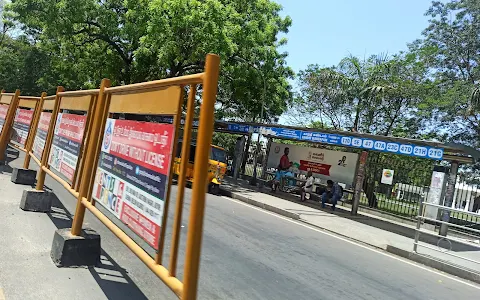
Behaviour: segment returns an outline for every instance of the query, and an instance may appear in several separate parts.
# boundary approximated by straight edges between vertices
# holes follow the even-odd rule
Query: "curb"
[[[278,208],[236,193],[226,189],[220,188],[221,195],[267,210],[292,219],[297,220],[308,225],[359,243],[365,245],[399,256],[424,265],[463,279],[465,279],[480,284],[480,273],[437,259],[435,259],[390,245],[385,245],[385,247],[381,247],[336,232],[307,222],[300,218],[299,214],[294,213]]]
[[[409,251],[395,247],[396,246],[387,245],[386,251],[396,255],[416,262],[433,268],[446,273],[480,284],[480,273],[458,266],[448,262],[437,259],[434,259],[428,256]]]
[[[220,191],[221,195],[234,199],[241,201],[246,203],[278,214],[295,220],[300,220],[300,215],[295,213],[294,213],[278,208],[250,198],[245,196],[240,195],[231,191],[221,188],[220,187]]]
[[[351,237],[319,226],[308,222],[301,218],[299,214],[293,213],[264,203],[236,193],[226,189],[220,188],[221,195],[255,206],[266,210],[272,212],[276,213],[282,216],[290,218],[324,231],[356,242],[377,249],[381,250],[386,251],[386,247],[381,247],[377,245],[370,244],[361,240],[356,239]]]

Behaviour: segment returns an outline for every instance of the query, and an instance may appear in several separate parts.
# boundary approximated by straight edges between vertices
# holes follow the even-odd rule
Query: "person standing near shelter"
[[[302,188],[301,195],[301,202],[306,201],[305,197],[307,192],[308,193],[311,195],[313,189],[314,179],[313,174],[311,170],[310,169],[307,173],[307,179],[305,184]]]
[[[280,161],[278,169],[282,171],[286,171],[287,170],[291,167],[292,163],[290,161],[288,156],[289,152],[289,148],[287,146],[284,150],[284,153],[281,158]]]
[[[325,204],[327,201],[332,204],[332,210],[335,210],[335,208],[337,201],[341,199],[343,193],[342,189],[339,185],[338,183],[334,183],[332,180],[328,180],[327,183],[327,189],[322,195],[322,208],[325,208]]]
[[[272,186],[272,191],[276,190],[278,184],[279,184],[282,190],[283,186],[283,178],[288,171],[292,164],[290,161],[288,156],[289,152],[289,148],[287,146],[284,150],[284,153],[281,158],[279,164],[277,168],[277,171],[275,175],[275,180]]]

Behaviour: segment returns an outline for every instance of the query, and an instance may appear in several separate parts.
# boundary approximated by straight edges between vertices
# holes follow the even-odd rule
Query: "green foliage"
[[[298,80],[300,88],[300,92],[292,107],[294,112],[298,113],[302,119],[317,119],[322,124],[338,130],[350,129],[354,131],[385,135],[389,135],[399,127],[408,127],[408,121],[416,117],[415,109],[423,100],[422,96],[428,89],[431,82],[425,77],[427,69],[415,54],[399,54],[389,58],[385,56],[373,56],[366,60],[362,61],[355,57],[348,57],[342,60],[338,66],[327,68],[314,65],[305,70],[300,72]]]
[[[233,157],[235,152],[235,148],[237,139],[238,136],[230,134],[225,133],[215,132],[212,139],[212,144],[224,148],[228,156]]]
[[[480,35],[480,2],[473,0],[458,0],[446,2],[434,1],[426,14],[429,18],[429,25],[423,33],[425,39],[416,41],[410,46],[412,52],[419,53],[425,63],[430,69],[430,75],[434,80],[435,85],[423,107],[418,108],[424,112],[423,118],[428,119],[432,130],[444,132],[442,139],[453,142],[465,144],[480,150],[480,100],[478,83],[480,79],[480,71],[479,67],[480,59]],[[478,181],[480,173],[480,166],[476,165],[462,170],[466,179],[470,181]]]
[[[242,1],[238,0],[128,0],[15,0],[8,5],[8,19],[17,23],[20,27],[42,52],[49,53],[50,66],[39,80],[43,86],[51,87],[60,84],[68,89],[95,88],[103,77],[111,78],[113,85],[125,84],[202,72],[206,53],[219,53],[222,62],[217,111],[218,117],[249,121],[263,119],[267,120],[276,118],[285,111],[292,97],[288,79],[293,77],[293,71],[285,64],[286,53],[279,53],[277,48],[285,43],[285,39],[278,40],[279,33],[286,33],[291,23],[290,17],[280,17],[281,6],[269,0]],[[265,113],[260,117],[263,102]]]
[[[35,95],[39,96],[43,90],[48,90],[48,86],[41,82],[40,78],[46,71],[49,65],[49,59],[48,54],[42,51],[29,41],[25,36],[21,36],[15,39],[5,36],[0,47],[0,87],[10,92],[14,91],[21,86],[24,94]]]

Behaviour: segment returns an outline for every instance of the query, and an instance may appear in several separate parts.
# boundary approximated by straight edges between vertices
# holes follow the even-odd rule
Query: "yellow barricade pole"
[[[16,109],[18,105],[20,93],[20,89],[17,89],[15,93],[11,99],[9,103],[9,107],[3,128],[0,137],[0,161],[3,161],[5,158],[5,153],[9,140],[14,117],[15,117]],[[3,94],[2,97],[3,99]],[[13,95],[8,95],[11,96]]]
[[[44,99],[46,96],[46,92],[42,92],[40,99],[37,103],[35,111],[34,119],[32,120],[25,148],[26,149],[26,153],[23,166],[24,170],[29,168],[30,160],[31,156],[30,155],[37,130],[38,124],[42,110]]]
[[[93,232],[81,233],[86,209],[99,219],[113,233],[181,299],[195,300],[197,296],[200,258],[210,153],[214,121],[214,108],[218,82],[220,59],[217,55],[209,54],[206,58],[205,69],[203,73],[111,88],[109,79],[103,79],[98,90],[64,92],[62,87],[57,88],[53,110],[45,142],[45,147],[41,158],[36,187],[37,192],[43,190],[46,173],[60,183],[78,199],[72,225],[68,232],[63,229],[56,230],[51,256],[57,266],[63,266],[63,260],[69,251],[81,262],[81,247],[73,249],[67,248],[59,249],[66,244],[59,242],[74,237],[76,242],[83,243],[78,236],[84,236],[86,243],[99,241],[91,248],[84,248],[92,252],[87,259],[92,264],[92,256],[100,255],[99,237]],[[93,188],[98,192],[94,196],[97,201],[104,195],[103,186],[95,180],[100,155],[108,161],[116,153],[112,145],[112,133],[117,134],[116,139],[117,146],[124,147],[122,139],[127,138],[127,147],[132,147],[133,151],[142,150],[149,155],[148,159],[130,156],[132,166],[145,168],[165,177],[158,177],[159,188],[155,197],[150,199],[155,205],[154,209],[158,211],[155,218],[142,220],[151,222],[153,230],[148,237],[143,231],[136,232],[158,251],[155,257],[151,256],[95,206],[95,202],[92,198]],[[68,173],[73,180],[70,184],[51,171],[48,162],[52,146],[57,119],[62,109],[85,111],[89,100],[90,101],[82,143],[75,174]],[[196,90],[199,84],[203,85],[203,99],[200,111],[200,118],[194,168],[194,181],[189,216],[183,284],[176,276],[182,214],[185,193],[186,177],[195,104]],[[178,173],[179,182],[173,230],[169,269],[162,266],[162,259],[174,167],[174,161],[176,157],[184,91],[186,86],[190,87],[187,103],[187,111],[181,155],[182,159]],[[113,119],[116,114],[159,115],[174,116],[173,126],[148,124],[143,122],[136,124]],[[32,148],[46,95],[43,92],[32,126],[26,146],[28,156],[32,155]],[[102,148],[107,119],[110,115],[113,120],[108,120],[118,132],[108,132],[109,141],[106,148]],[[7,123],[10,129],[18,102],[19,90],[11,104]],[[8,142],[8,135],[1,133],[0,146]],[[151,148],[135,148],[136,142],[147,143]],[[114,173],[109,174],[99,170],[99,178],[105,174],[115,177]],[[131,221],[116,216],[129,226]],[[24,166],[28,167],[30,159],[25,158]],[[169,165],[163,164],[165,159],[170,159]],[[149,165],[144,167],[136,161]],[[87,234],[93,239],[87,241]],[[106,207],[105,202],[98,202]],[[134,184],[130,188],[138,188]],[[125,186],[132,183],[124,182]],[[67,102],[62,105],[62,99]],[[123,156],[118,156],[119,162]]]
[[[104,78],[101,83],[100,89],[94,110],[94,116],[93,123],[90,130],[89,136],[90,144],[87,149],[85,157],[84,155],[85,162],[83,166],[83,172],[79,189],[79,194],[77,200],[77,204],[71,230],[72,235],[77,236],[81,234],[85,211],[85,207],[82,203],[82,199],[87,196],[91,178],[95,175],[94,162],[97,151],[95,151],[97,144],[101,143],[99,137],[95,142],[95,139],[90,137],[97,137],[101,136],[100,128],[102,127],[101,122],[104,118],[102,115],[104,111],[104,106],[106,105],[105,88],[110,86],[110,80]]]
[[[175,213],[173,229],[169,269],[171,276],[176,276],[178,249],[180,239],[181,223],[182,218],[183,204],[186,181],[186,176],[180,176],[178,183],[178,187]],[[190,158],[190,150],[191,132],[193,128],[193,119],[195,111],[195,105],[196,85],[190,85],[190,92],[187,104],[187,113],[185,121],[184,132],[182,146],[182,157],[186,158]],[[182,159],[180,166],[180,173],[186,175],[187,169],[189,163],[189,159]]]
[[[41,167],[41,162],[43,154],[44,149],[46,144],[46,137],[52,123],[52,118],[51,118],[54,108],[55,104],[55,100],[56,95],[50,96],[43,96],[43,102],[40,109],[39,116],[33,137],[33,140],[31,148],[29,152],[29,155],[34,161],[37,165]],[[51,111],[50,116],[46,130],[41,129],[46,132],[45,138],[41,150],[41,154],[37,153],[37,157],[35,154],[35,150],[39,151],[40,149],[35,149],[35,143],[40,127],[42,119],[42,114],[48,111]]]
[[[208,55],[206,61],[203,85],[203,98],[202,107],[200,111],[200,120],[197,137],[198,141],[195,157],[194,178],[205,178],[205,182],[198,180],[193,186],[189,220],[186,249],[186,259],[184,271],[184,292],[183,299],[188,300],[192,300],[196,299],[197,291],[200,260],[201,243],[203,232],[203,224],[205,205],[205,200],[207,189],[207,184],[205,175],[208,171],[208,164],[213,133],[214,115],[214,107],[216,98],[219,73],[220,58],[216,55]]]
[[[41,164],[38,172],[37,179],[36,190],[41,191],[43,190],[45,179],[46,173],[44,167],[47,167],[48,163],[48,159],[50,152],[50,145],[52,144],[54,133],[54,129],[56,120],[56,116],[59,110],[59,93],[64,91],[64,87],[58,86],[56,92],[55,99],[55,103],[50,122],[49,128],[46,139],[45,143],[45,147],[42,156],[41,160]]]

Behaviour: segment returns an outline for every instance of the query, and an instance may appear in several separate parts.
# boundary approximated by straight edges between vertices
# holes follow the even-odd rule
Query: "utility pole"
[[[260,123],[264,122],[263,121],[264,109],[264,103],[266,99],[266,81],[264,73],[254,64],[253,64],[242,58],[237,56],[235,56],[236,59],[241,61],[247,64],[251,67],[257,70],[260,74],[263,80],[263,89],[262,98],[260,102],[261,106],[260,115]],[[250,185],[252,185],[256,186],[257,184],[257,163],[258,153],[260,146],[260,140],[261,136],[260,129],[257,136],[257,145],[254,154],[254,166],[253,175],[250,181]],[[247,154],[248,152],[248,147],[247,149]]]

